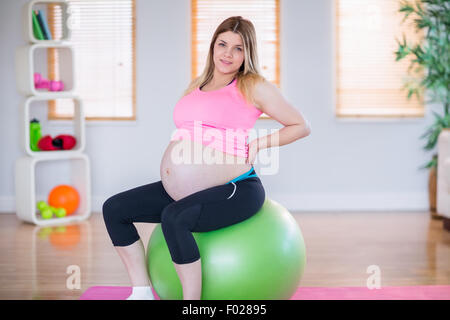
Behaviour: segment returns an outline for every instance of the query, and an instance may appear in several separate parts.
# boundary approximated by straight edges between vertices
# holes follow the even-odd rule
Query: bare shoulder
[[[263,81],[254,86],[254,99],[260,110],[271,118],[279,122],[284,125],[303,124],[309,128],[309,125],[307,121],[303,116],[299,109],[292,105],[283,95],[277,86],[268,81]]]
[[[264,81],[260,81],[255,84],[254,91],[254,100],[258,109],[264,112],[264,106],[270,103],[270,102],[281,98],[281,94],[277,86],[269,81],[265,80]]]

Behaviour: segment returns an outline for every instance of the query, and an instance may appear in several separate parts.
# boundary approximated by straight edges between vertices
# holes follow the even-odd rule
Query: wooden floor
[[[301,286],[366,286],[367,279],[371,274],[367,273],[367,268],[372,265],[378,266],[381,273],[381,286],[438,285],[450,285],[450,233],[443,229],[441,220],[431,219],[428,212],[375,212],[371,213],[292,213],[302,230],[307,250],[307,262]],[[19,221],[14,214],[0,214],[0,299],[77,299],[89,286],[108,285],[130,286],[126,270],[111,243],[105,228],[101,213],[95,213],[86,221],[72,226],[43,228]],[[68,289],[66,283],[70,275],[66,272],[70,266],[78,266],[81,273],[81,289]],[[155,224],[135,224],[143,240],[146,245]]]

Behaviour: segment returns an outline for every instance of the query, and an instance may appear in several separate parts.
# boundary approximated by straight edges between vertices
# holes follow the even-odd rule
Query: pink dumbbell
[[[60,91],[64,90],[64,85],[62,81],[47,80],[47,79],[42,78],[41,74],[39,73],[34,73],[34,80],[35,88],[38,89],[47,89],[50,91]]]

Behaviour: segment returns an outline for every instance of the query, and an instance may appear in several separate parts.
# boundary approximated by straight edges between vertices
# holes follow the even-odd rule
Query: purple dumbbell
[[[62,81],[55,81],[51,80],[49,90],[52,91],[63,91],[64,89],[64,85]]]
[[[60,91],[64,90],[64,85],[62,81],[47,80],[47,79],[42,78],[41,74],[39,73],[34,73],[34,80],[35,88],[38,89],[47,89],[50,91]]]

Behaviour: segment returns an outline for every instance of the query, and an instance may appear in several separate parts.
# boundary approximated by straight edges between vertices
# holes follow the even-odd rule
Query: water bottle
[[[39,122],[40,121],[35,118],[33,118],[30,122],[30,147],[32,151],[40,151],[39,147],[37,145],[41,137],[41,127]]]

